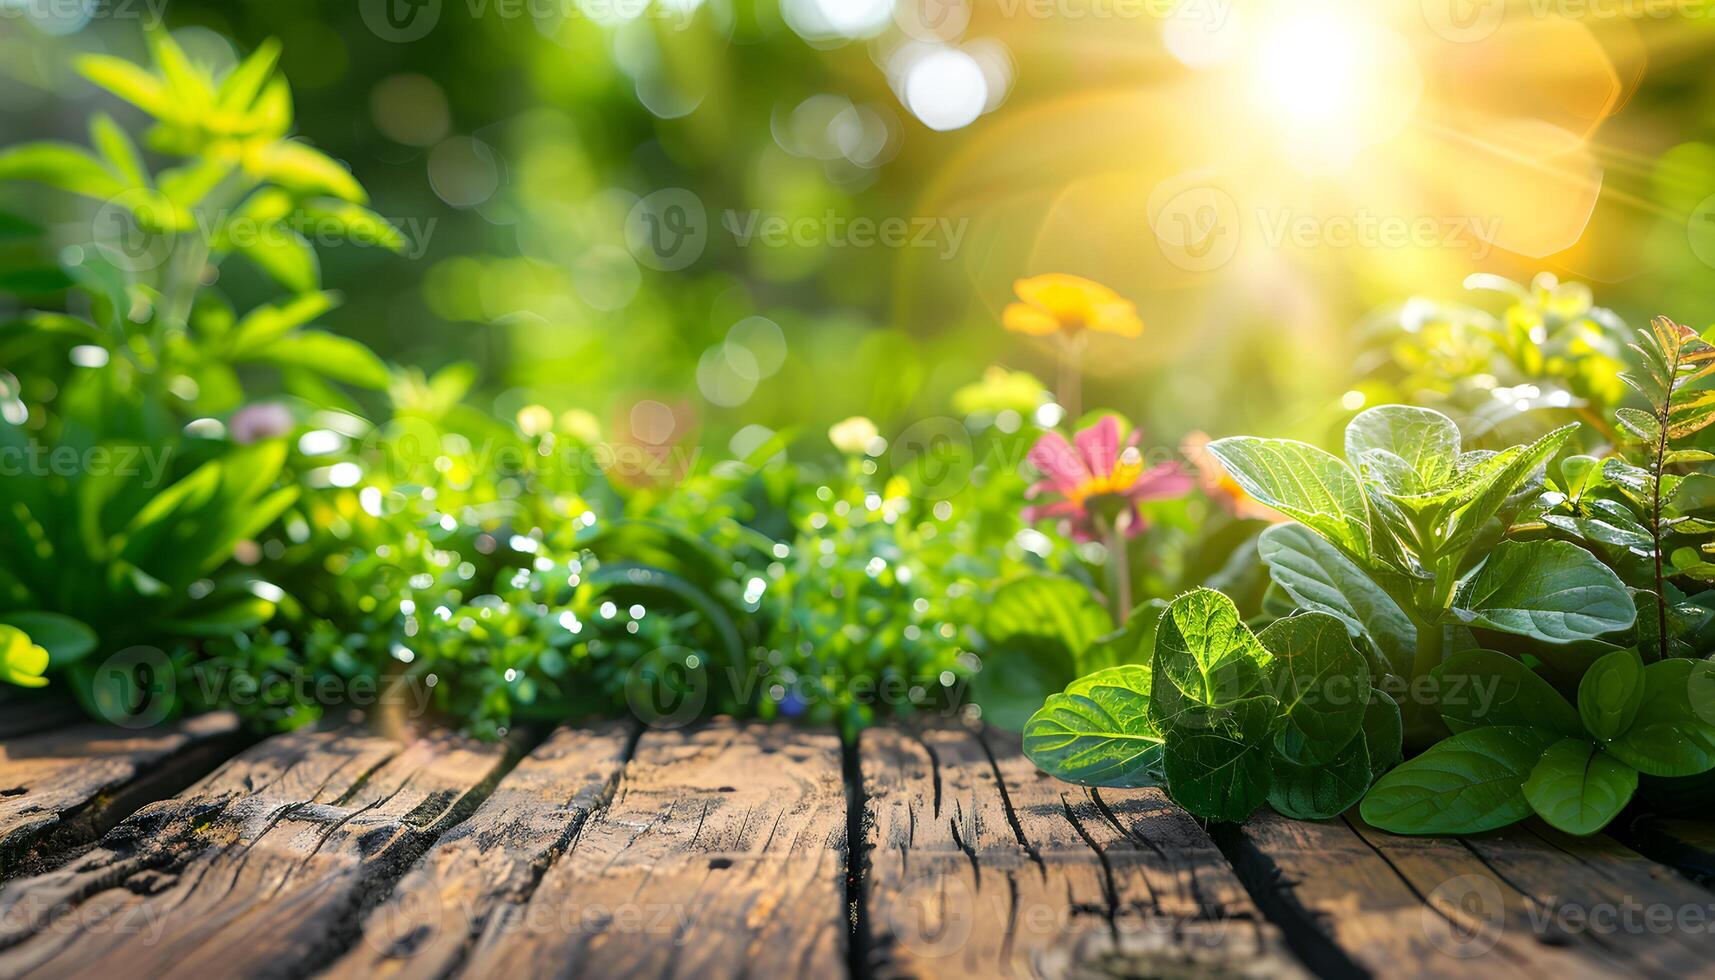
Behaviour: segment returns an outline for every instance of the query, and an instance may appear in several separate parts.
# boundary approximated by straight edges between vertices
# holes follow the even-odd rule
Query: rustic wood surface
[[[0,740],[0,829],[14,876],[0,885],[0,977],[489,977],[493,976],[1148,977],[1698,977],[1715,975],[1715,893],[1692,879],[1715,853],[1715,833],[1698,821],[1641,818],[1625,837],[1659,862],[1607,836],[1573,839],[1534,822],[1467,839],[1402,838],[1368,827],[1354,815],[1326,822],[1289,821],[1264,811],[1242,826],[1202,827],[1155,789],[1091,791],[1041,775],[1006,732],[952,726],[870,730],[846,746],[831,732],[723,720],[670,732],[619,724],[560,727],[496,746],[432,732],[399,740],[352,729],[286,734],[245,746],[230,715],[209,716],[148,733],[103,728],[44,713]]]

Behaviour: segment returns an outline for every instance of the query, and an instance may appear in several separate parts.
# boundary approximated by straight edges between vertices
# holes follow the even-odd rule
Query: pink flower
[[[240,409],[231,416],[228,423],[228,433],[233,442],[240,444],[248,444],[285,435],[291,432],[294,422],[291,412],[285,405],[277,402],[262,402],[248,405]]]
[[[1146,525],[1137,506],[1142,501],[1174,497],[1187,493],[1193,487],[1193,478],[1174,462],[1147,469],[1135,444],[1139,435],[1135,430],[1122,448],[1117,418],[1109,414],[1092,426],[1076,433],[1070,445],[1060,433],[1051,431],[1042,436],[1028,454],[1028,461],[1045,477],[1030,487],[1026,495],[1033,500],[1048,494],[1059,498],[1026,508],[1022,516],[1028,522],[1057,518],[1065,532],[1080,541],[1097,540],[1101,535],[1098,519],[1118,521],[1128,535],[1138,534]]]

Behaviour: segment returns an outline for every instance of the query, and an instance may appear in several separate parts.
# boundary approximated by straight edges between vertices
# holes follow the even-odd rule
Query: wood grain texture
[[[1302,976],[1275,929],[1265,923],[1212,841],[1189,817],[1154,790],[1089,791],[1042,774],[1022,755],[1016,737],[988,729],[980,735],[960,727],[910,733],[872,728],[858,742],[864,793],[864,908],[871,945],[865,966],[876,976],[966,977],[1096,975],[1161,975]]]
[[[141,731],[87,723],[10,738],[0,743],[0,878],[72,853],[77,847],[90,843],[139,806],[177,792],[206,773],[240,746],[237,717],[224,711],[193,718],[173,726]]]
[[[1662,868],[1602,837],[1579,841],[1566,850],[1544,836],[1556,833],[1526,825],[1470,838],[1396,836],[1365,825],[1355,814],[1333,821],[1293,821],[1265,811],[1235,830],[1240,871],[1274,894],[1264,902],[1290,933],[1293,921],[1324,938],[1333,948],[1304,954],[1322,972],[1362,972],[1378,977],[1517,977],[1596,978],[1628,973],[1649,976],[1707,976],[1708,967],[1685,953],[1685,945],[1707,942],[1707,935],[1620,935],[1606,926],[1579,922],[1577,909],[1592,912],[1611,903],[1620,910],[1625,890],[1639,902],[1710,903],[1711,896]],[[1585,850],[1626,879],[1619,891],[1608,873],[1576,855]]]
[[[507,748],[439,735],[404,743],[351,732],[279,735],[245,752],[178,797],[143,808],[113,829],[94,849],[53,872],[12,881],[0,890],[0,975],[68,977],[301,976],[343,950],[355,936],[359,913],[376,891],[391,883],[440,831],[470,811],[503,769]]]
[[[0,739],[9,739],[36,732],[73,725],[86,719],[84,711],[73,702],[51,694],[8,692],[10,696],[0,694]]]
[[[390,898],[365,919],[362,941],[322,976],[326,978],[440,978],[459,970],[477,938],[528,901],[545,869],[564,854],[593,811],[609,801],[635,734],[631,725],[612,724],[593,728],[565,727],[555,732],[508,773],[471,817],[443,837],[394,888]]]
[[[589,819],[525,901],[490,919],[465,965],[466,976],[709,977],[838,977],[844,972],[847,929],[844,880],[847,814],[840,744],[834,734],[776,725],[719,721],[688,731],[648,731],[641,737],[609,803]]]

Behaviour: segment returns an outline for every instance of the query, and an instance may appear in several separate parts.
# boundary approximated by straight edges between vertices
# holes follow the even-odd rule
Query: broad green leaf
[[[1618,488],[1641,509],[1651,509],[1655,491],[1655,478],[1650,471],[1630,464],[1619,458],[1609,458],[1603,462],[1602,475],[1607,481]],[[1682,478],[1673,474],[1662,474],[1661,479],[1661,499],[1664,504],[1672,500],[1678,491]]]
[[[1289,761],[1306,766],[1334,761],[1361,730],[1370,688],[1366,663],[1354,647],[1343,623],[1326,613],[1310,612],[1274,622],[1257,639],[1274,657],[1270,689],[1279,702],[1284,725],[1276,736],[1276,752]]]
[[[1567,738],[1550,746],[1532,770],[1524,784],[1524,794],[1532,809],[1551,825],[1567,833],[1582,836],[1593,834],[1605,827],[1629,802],[1638,785],[1638,771],[1612,757],[1585,739]]]
[[[232,171],[233,165],[228,161],[220,159],[196,160],[184,166],[172,168],[161,172],[158,181],[160,192],[171,202],[180,208],[191,208],[202,202]]]
[[[1607,742],[1625,733],[1633,724],[1643,700],[1645,686],[1643,661],[1636,649],[1625,649],[1605,655],[1592,664],[1580,682],[1578,690],[1578,710],[1584,726],[1590,735],[1602,742]]]
[[[6,613],[0,616],[0,624],[12,626],[22,631],[34,644],[47,650],[52,667],[59,668],[83,658],[94,651],[99,643],[96,633],[83,622],[61,614],[43,611]]]
[[[1019,578],[1002,585],[994,594],[986,612],[982,627],[983,636],[992,644],[1009,642],[1025,636],[1035,642],[1057,646],[1080,675],[1089,672],[1084,666],[1084,654],[1096,640],[1111,629],[1110,618],[1091,597],[1088,588],[1075,580],[1062,576],[1041,574]]]
[[[1068,781],[1099,786],[1147,786],[1159,782],[1163,738],[1148,718],[1150,671],[1147,666],[1133,664],[1103,669],[1073,682],[1064,693],[1052,695],[1023,727],[1023,750],[1040,769]]]
[[[1519,726],[1477,728],[1451,736],[1381,777],[1369,791],[1360,806],[1361,817],[1373,826],[1399,834],[1471,834],[1502,827],[1530,815],[1531,807],[1523,792],[1523,784],[1556,735],[1537,729]]]
[[[1202,716],[1206,724],[1198,726],[1182,725],[1165,731],[1164,771],[1170,796],[1194,815],[1207,820],[1241,822],[1267,800],[1270,783],[1270,727],[1277,711],[1273,697],[1257,696],[1230,701]]]
[[[1514,657],[1488,650],[1467,650],[1453,654],[1432,671],[1437,709],[1451,730],[1456,733],[1480,727],[1536,727],[1564,737],[1583,737],[1584,729],[1577,710],[1548,682]]]
[[[168,85],[174,98],[179,101],[185,112],[192,113],[207,109],[213,104],[214,92],[211,80],[189,57],[166,29],[158,28],[145,32],[157,68]]]
[[[1360,735],[1354,737],[1327,762],[1301,766],[1277,752],[1271,762],[1272,772],[1267,802],[1278,812],[1293,819],[1321,820],[1336,817],[1358,803],[1370,785],[1372,768],[1364,736]]]
[[[1260,502],[1296,520],[1325,537],[1348,554],[1364,560],[1370,555],[1370,520],[1368,506],[1357,477],[1341,459],[1308,444],[1292,440],[1233,437],[1210,442],[1208,449],[1242,488]]]
[[[1079,660],[1086,670],[1095,670],[1106,667],[1128,664],[1150,665],[1152,661],[1158,624],[1168,604],[1163,600],[1152,598],[1137,606],[1132,612],[1123,628],[1098,638],[1085,650]]]
[[[1643,669],[1643,696],[1632,725],[1625,732],[1603,746],[1607,752],[1639,771],[1654,776],[1678,776],[1695,775],[1715,768],[1715,662],[1677,658],[1650,664]]]
[[[1403,718],[1398,703],[1384,691],[1372,689],[1363,722],[1362,736],[1366,746],[1372,780],[1398,765],[1403,757]]]
[[[19,180],[40,183],[80,195],[105,200],[116,198],[127,190],[126,185],[116,178],[100,160],[84,149],[70,144],[46,142],[16,144],[0,152],[0,181]]]
[[[1462,488],[1462,500],[1439,550],[1446,555],[1459,555],[1482,531],[1484,526],[1498,513],[1509,497],[1527,482],[1538,469],[1554,456],[1578,428],[1578,423],[1568,423],[1525,447],[1514,447],[1480,464],[1481,475]]]
[[[1301,525],[1283,524],[1268,528],[1258,538],[1258,552],[1274,580],[1303,608],[1327,613],[1340,619],[1353,634],[1367,633],[1386,661],[1389,670],[1400,677],[1408,677],[1416,643],[1416,629],[1401,608],[1361,569],[1337,549]]]
[[[1502,541],[1473,575],[1458,585],[1453,612],[1462,623],[1531,637],[1550,642],[1567,642],[1591,638],[1632,626],[1636,611],[1624,585],[1615,573],[1585,550],[1567,541],[1539,540],[1530,542]]]
[[[1434,490],[1452,478],[1458,458],[1461,438],[1457,425],[1450,418],[1433,410],[1403,405],[1382,405],[1361,412],[1348,424],[1345,434],[1345,455],[1352,465],[1381,482],[1388,492],[1401,495],[1412,495]]]
[[[1676,398],[1670,409],[1667,434],[1674,439],[1684,438],[1702,430],[1715,420],[1715,391],[1701,391],[1683,400]]]
[[[1196,726],[1206,725],[1212,710],[1265,692],[1266,673],[1272,657],[1240,619],[1231,598],[1213,590],[1198,589],[1174,599],[1158,624],[1153,670],[1151,717],[1163,733],[1181,724]]]

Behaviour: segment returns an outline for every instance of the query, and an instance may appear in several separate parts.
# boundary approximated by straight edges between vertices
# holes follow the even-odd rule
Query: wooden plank
[[[870,948],[864,967],[875,975],[957,977],[1213,973],[1262,976],[1303,976],[1274,927],[1266,924],[1210,838],[1157,790],[1092,791],[1047,777],[1023,756],[1016,737],[988,729],[980,736],[959,727],[910,733],[878,729],[867,730],[858,743],[864,794],[864,897]]]
[[[844,881],[847,814],[840,742],[830,733],[756,723],[717,722],[687,731],[648,731],[641,737],[609,804],[591,817],[527,900],[490,919],[465,965],[467,976],[709,977],[774,976],[836,977],[844,971],[847,928]]]
[[[395,887],[389,899],[366,918],[362,941],[322,976],[322,980],[380,978],[432,980],[450,975],[461,966],[475,941],[500,916],[529,900],[543,869],[559,858],[579,833],[591,813],[610,799],[635,732],[630,725],[613,724],[594,728],[562,727],[510,771],[472,816],[443,837]]]
[[[1709,892],[1673,871],[1604,836],[1572,837],[1533,819],[1502,830],[1469,839],[1467,843],[1499,880],[1524,894],[1530,914],[1528,926],[1536,937],[1574,937],[1583,945],[1597,946],[1622,960],[1628,973],[1664,977],[1715,977],[1714,946],[1708,936],[1715,927],[1715,905]]]
[[[89,723],[0,740],[0,878],[28,868],[38,869],[79,846],[90,843],[140,806],[175,793],[206,773],[240,746],[237,716],[219,711],[170,726],[140,731]]]
[[[1596,978],[1628,973],[1653,976],[1700,975],[1708,969],[1681,954],[1679,941],[1617,942],[1602,929],[1583,928],[1556,909],[1595,908],[1616,896],[1576,860],[1524,828],[1466,839],[1396,836],[1365,825],[1353,814],[1335,821],[1294,821],[1265,811],[1231,832],[1237,865],[1277,921],[1284,922],[1301,955],[1322,973],[1364,973],[1378,977],[1515,977]],[[1652,885],[1636,894],[1681,901],[1691,896]]]
[[[1624,835],[1625,842],[1651,858],[1675,869],[1706,887],[1715,886],[1715,823],[1672,817],[1645,816],[1634,820]]]
[[[13,881],[0,890],[0,976],[102,977],[299,976],[331,959],[355,938],[361,906],[402,872],[440,831],[470,811],[503,769],[507,748],[438,735],[403,743],[348,731],[278,736],[250,749],[178,797],[144,808],[117,826],[96,848],[54,872]]]

